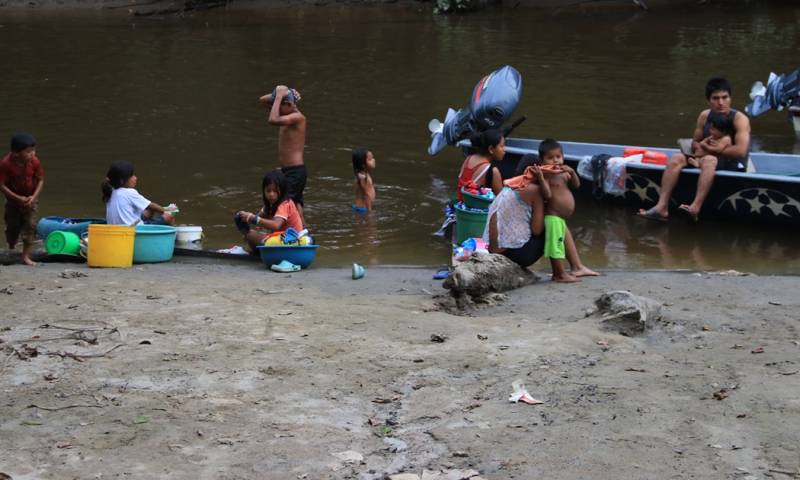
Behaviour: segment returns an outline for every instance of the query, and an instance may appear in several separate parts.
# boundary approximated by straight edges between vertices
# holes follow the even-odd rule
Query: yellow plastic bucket
[[[130,268],[132,265],[134,248],[135,228],[126,226],[95,224],[90,224],[88,230],[88,243],[87,262],[89,267],[113,267]]]

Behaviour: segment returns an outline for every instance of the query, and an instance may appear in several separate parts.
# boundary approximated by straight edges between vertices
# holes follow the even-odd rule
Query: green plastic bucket
[[[51,232],[46,238],[45,243],[45,248],[48,254],[59,254],[78,255],[80,251],[80,239],[77,234],[70,232],[56,230]]]
[[[456,243],[461,244],[465,239],[476,237],[482,237],[485,229],[488,215],[488,211],[476,212],[465,210],[455,206],[456,226]]]
[[[493,201],[481,196],[473,194],[467,191],[462,188],[463,201],[466,206],[470,208],[487,209]]]

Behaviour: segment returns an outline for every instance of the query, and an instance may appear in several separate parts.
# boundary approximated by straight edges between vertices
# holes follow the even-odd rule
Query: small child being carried
[[[376,163],[373,153],[369,150],[365,148],[357,148],[352,151],[352,162],[355,179],[355,200],[352,206],[353,211],[360,214],[366,214],[371,211],[376,194],[372,178],[370,173],[375,169]]]
[[[235,222],[238,229],[243,235],[253,254],[257,252],[257,246],[262,245],[271,233],[283,231],[290,227],[299,232],[304,229],[302,220],[294,201],[288,196],[287,181],[285,176],[279,168],[266,174],[262,181],[262,193],[263,207],[256,213],[245,211],[238,211],[235,216]],[[269,233],[251,229],[251,226],[269,231]]]
[[[700,158],[706,156],[714,156],[720,163],[722,160],[721,155],[711,154],[705,147],[708,145],[724,149],[733,144],[733,137],[735,133],[732,116],[717,112],[711,111],[708,116],[709,128],[709,135],[696,144],[696,147],[689,161],[693,166],[697,166],[695,158]]]
[[[106,205],[106,220],[108,224],[134,226],[140,223],[159,225],[175,225],[175,219],[171,213],[172,210],[150,201],[139,193],[136,189],[138,179],[134,172],[134,165],[126,161],[117,161],[111,165],[101,186],[103,201]]]

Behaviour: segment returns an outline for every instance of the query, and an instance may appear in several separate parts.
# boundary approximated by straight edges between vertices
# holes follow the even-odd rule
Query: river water
[[[0,10],[0,86],[0,135],[7,139],[15,129],[35,132],[47,179],[40,205],[41,215],[104,216],[99,185],[110,162],[121,158],[136,163],[140,192],[155,202],[180,205],[179,221],[204,226],[207,248],[222,248],[241,242],[230,221],[234,210],[258,208],[261,175],[277,165],[277,130],[266,123],[266,113],[255,101],[279,82],[298,88],[304,96],[300,106],[308,119],[306,213],[321,249],[317,265],[363,264],[447,264],[450,246],[432,235],[442,220],[442,205],[451,195],[460,162],[460,154],[453,148],[429,158],[427,120],[443,117],[447,107],[464,107],[476,82],[489,71],[508,63],[522,72],[524,89],[518,113],[529,117],[514,136],[578,141],[673,146],[675,138],[690,136],[697,113],[705,106],[703,91],[706,78],[721,72],[734,83],[734,107],[743,108],[752,81],[765,80],[770,70],[785,73],[798,66],[800,46],[800,9],[786,7],[706,8],[644,13],[626,9],[548,12],[508,9],[461,16],[440,17],[398,5],[214,10],[184,17],[138,18],[116,13]],[[650,225],[623,208],[580,201],[570,222],[586,264],[600,268],[675,268],[730,269],[759,272],[800,272],[800,246],[795,232],[705,222],[694,228],[676,220],[667,225]],[[376,157],[376,212],[366,220],[349,212],[354,190],[349,150],[357,146],[371,147]],[[753,120],[755,146],[768,151],[800,153],[800,149],[784,113],[771,112]]]

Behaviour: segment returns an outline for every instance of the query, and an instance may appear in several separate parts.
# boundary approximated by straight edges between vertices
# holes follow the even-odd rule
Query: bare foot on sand
[[[582,266],[576,269],[571,269],[570,274],[575,277],[594,276],[600,276],[600,274],[584,266]]]
[[[564,273],[558,276],[554,275],[551,276],[552,281],[560,283],[573,283],[581,281],[570,273]]]
[[[24,256],[22,258],[22,263],[29,266],[37,266],[38,264],[28,257]]]

